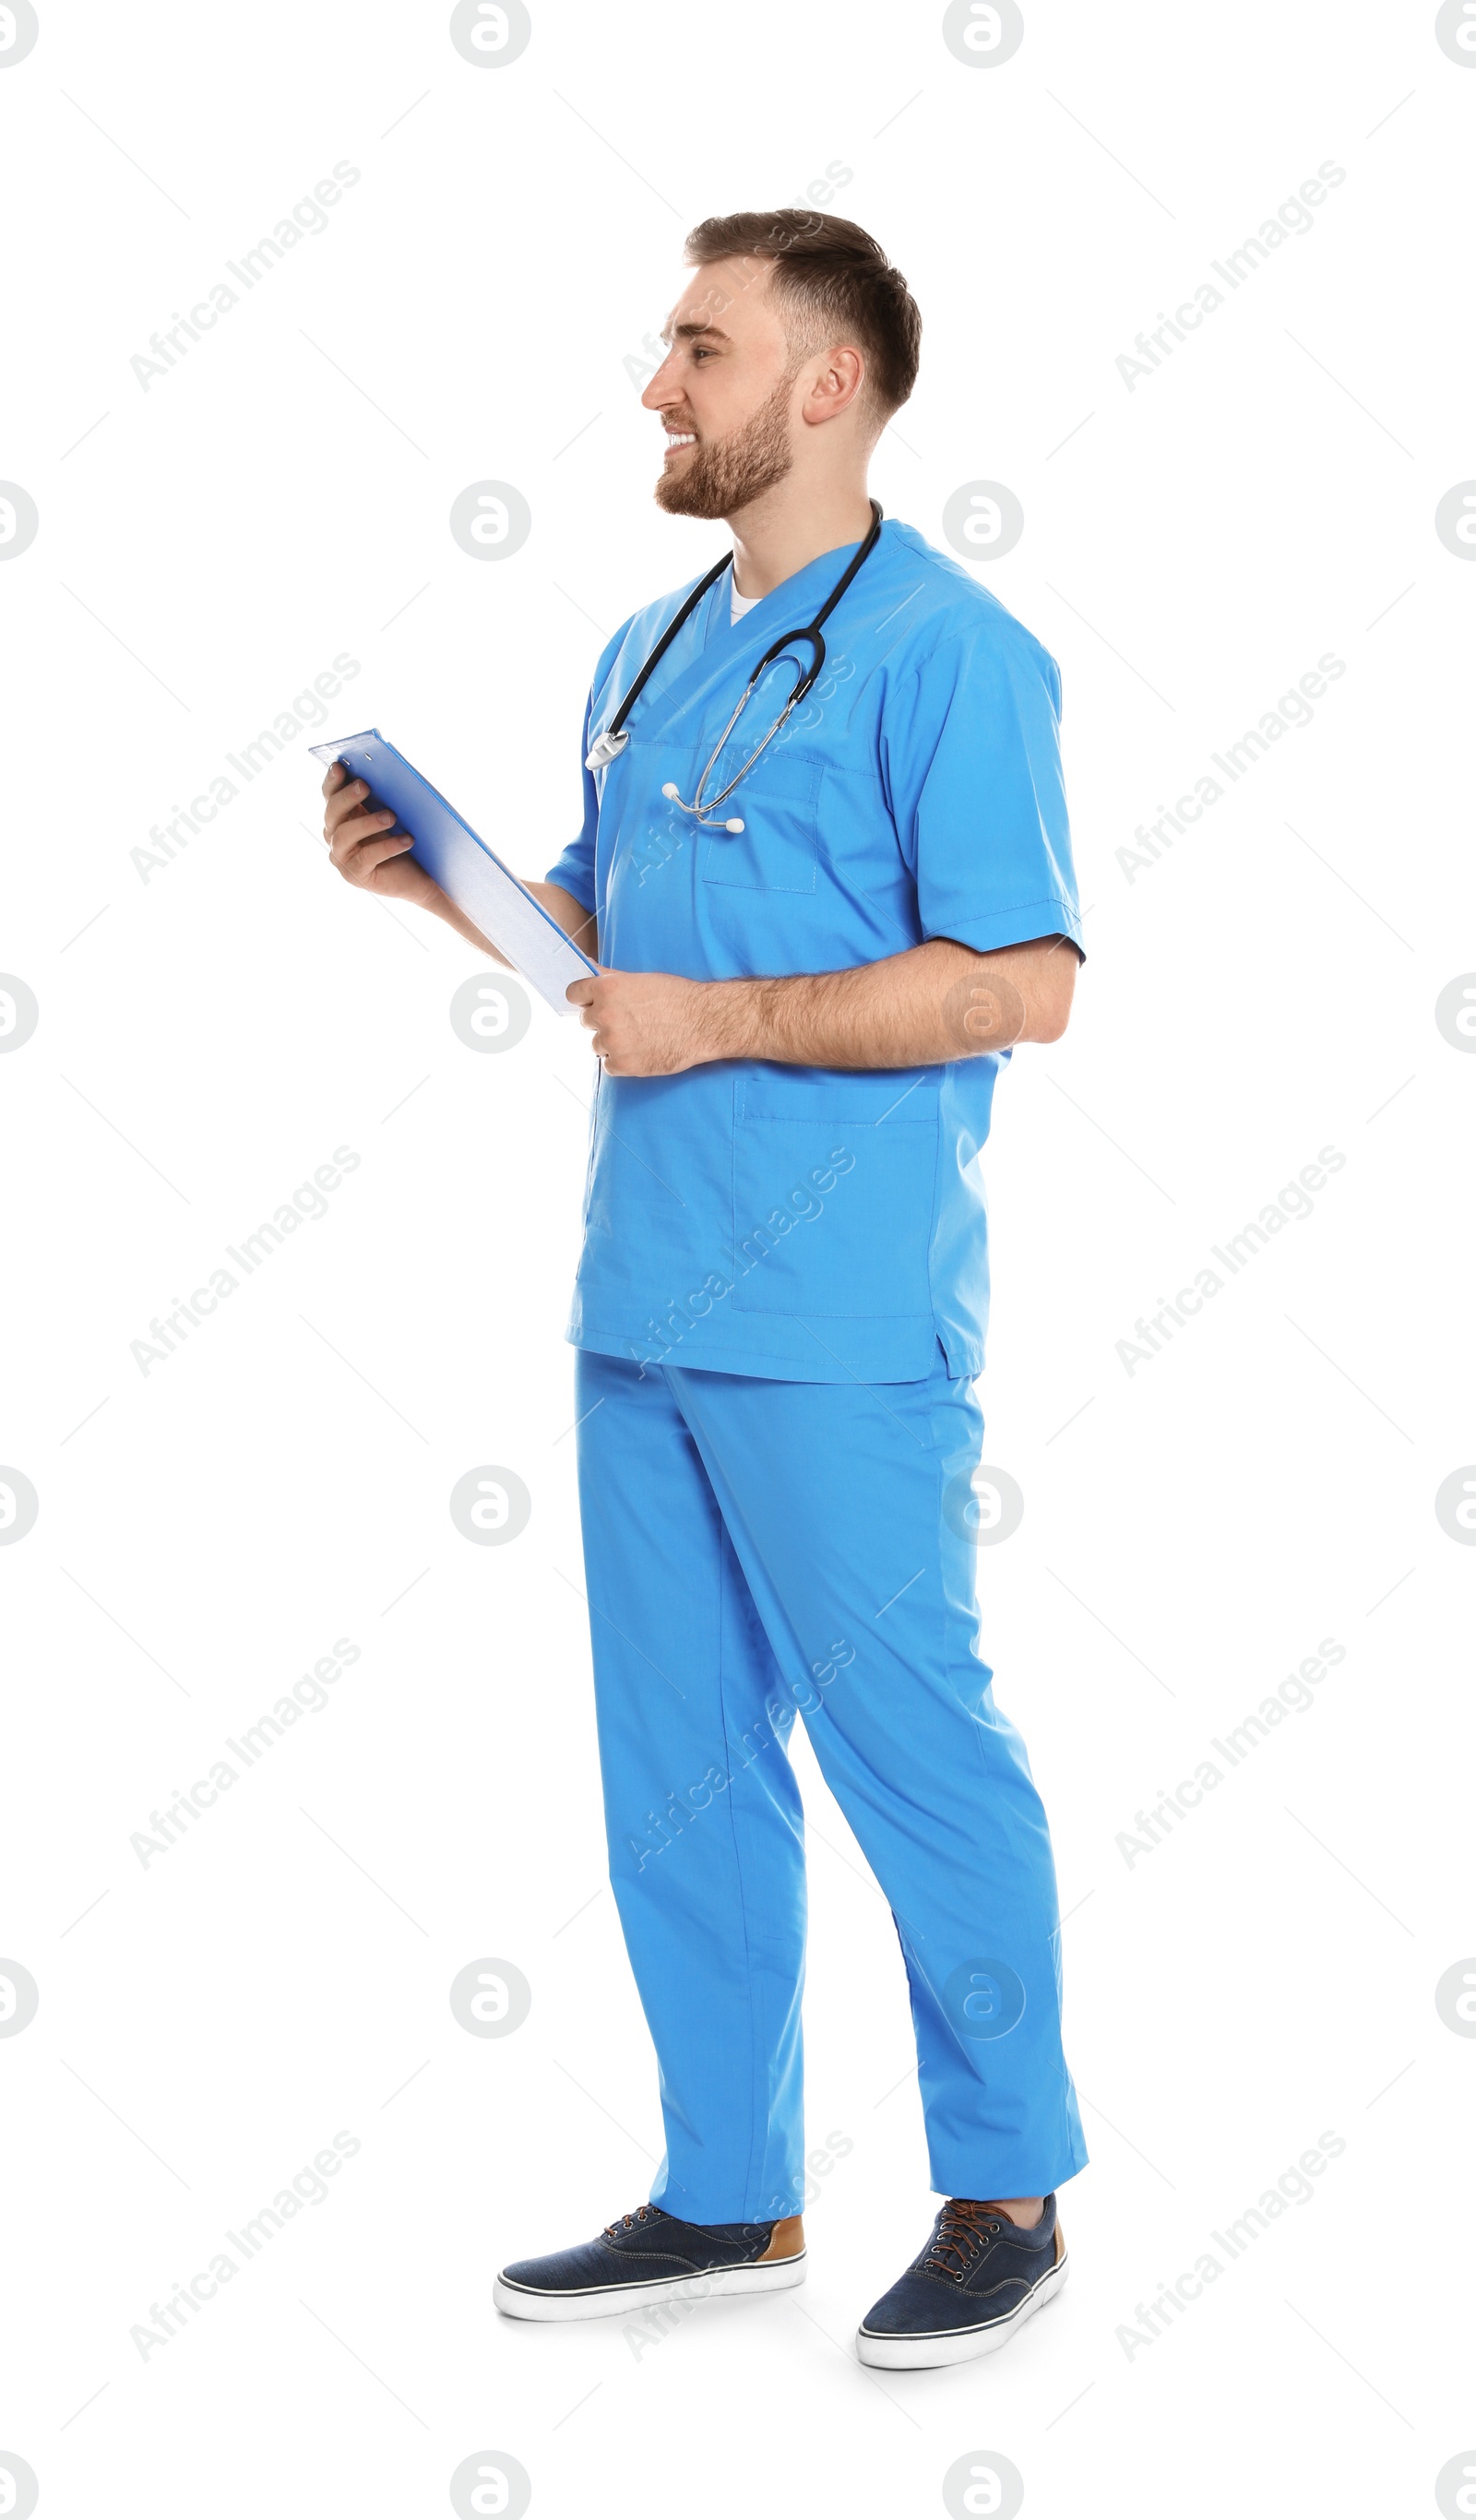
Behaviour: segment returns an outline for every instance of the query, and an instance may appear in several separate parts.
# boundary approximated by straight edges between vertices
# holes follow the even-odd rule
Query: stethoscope
[[[700,823],[706,823],[738,785],[820,677],[826,662],[826,647],[821,630],[877,543],[883,518],[880,505],[872,498],[872,524],[824,606],[809,625],[783,635],[767,650],[752,672],[738,704],[701,774],[692,804],[681,799],[675,781],[664,784],[661,793]],[[809,671],[802,673],[775,724],[726,787],[710,800],[703,800],[703,789],[755,687],[770,666],[797,640],[809,640],[814,653]],[[649,679],[700,602],[733,562],[731,551],[705,575],[679,611],[641,669],[608,725],[592,745],[584,766],[592,772],[609,765],[631,740],[624,723]],[[720,827],[738,834],[745,829],[741,818],[733,817]]]

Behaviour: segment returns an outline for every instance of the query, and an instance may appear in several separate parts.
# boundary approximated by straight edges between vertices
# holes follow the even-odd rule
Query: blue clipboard
[[[416,844],[410,854],[559,1015],[574,1013],[563,992],[574,979],[597,975],[598,968],[443,796],[376,727],[309,749],[326,767],[341,761],[354,777],[364,780],[379,802],[393,813]]]

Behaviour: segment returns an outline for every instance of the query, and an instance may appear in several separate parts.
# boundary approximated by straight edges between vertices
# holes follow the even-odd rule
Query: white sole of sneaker
[[[661,2279],[639,2285],[590,2289],[582,2292],[543,2291],[512,2283],[499,2273],[492,2288],[495,2306],[508,2316],[535,2321],[567,2321],[636,2313],[662,2305],[679,2311],[709,2300],[772,2293],[799,2285],[805,2278],[805,2251],[789,2258],[756,2262],[689,2276]]]
[[[870,2366],[888,2369],[931,2368],[960,2363],[1000,2349],[1011,2339],[1028,2318],[1061,2290],[1069,2270],[1069,2258],[1063,2254],[1007,2318],[974,2329],[900,2336],[869,2333],[864,2326],[857,2331],[857,2350],[860,2361]]]

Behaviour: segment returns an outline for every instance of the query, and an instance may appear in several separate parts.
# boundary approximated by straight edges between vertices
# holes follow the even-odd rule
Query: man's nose
[[[640,396],[644,408],[653,411],[669,408],[683,400],[683,389],[674,372],[674,353],[669,352]]]

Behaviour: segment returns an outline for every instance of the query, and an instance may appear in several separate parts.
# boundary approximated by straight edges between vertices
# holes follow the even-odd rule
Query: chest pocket
[[[699,869],[703,882],[750,890],[808,893],[817,889],[817,808],[822,767],[818,762],[799,759],[774,744],[740,782],[713,824],[704,826]],[[745,829],[733,834],[720,827],[726,815],[740,816]],[[721,774],[708,783],[713,793],[725,783]]]

